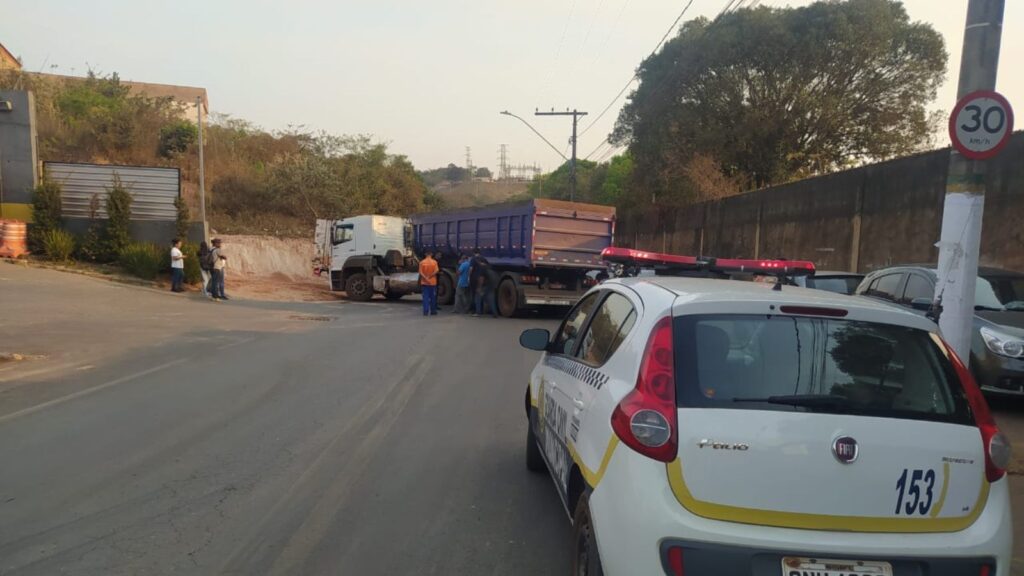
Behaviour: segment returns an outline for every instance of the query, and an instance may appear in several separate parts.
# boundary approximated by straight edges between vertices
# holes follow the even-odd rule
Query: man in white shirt
[[[184,260],[185,256],[181,250],[181,239],[175,238],[172,242],[171,253],[170,251],[171,261],[171,266],[172,292],[184,292],[183,284],[184,276]]]

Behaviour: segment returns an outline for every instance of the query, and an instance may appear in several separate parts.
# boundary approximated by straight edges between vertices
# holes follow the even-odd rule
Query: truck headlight
[[[980,331],[982,337],[990,351],[999,355],[1012,358],[1020,358],[1024,357],[1024,340],[983,326]]]

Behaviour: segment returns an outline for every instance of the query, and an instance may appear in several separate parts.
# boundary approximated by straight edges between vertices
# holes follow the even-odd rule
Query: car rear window
[[[837,276],[835,277],[809,277],[806,281],[808,288],[818,289],[843,294],[849,295],[853,294],[863,278],[856,276]]]
[[[953,367],[930,333],[922,330],[877,323],[793,316],[739,315],[680,316],[674,320],[677,397],[681,407],[696,407],[848,413],[897,418],[922,419],[971,424],[969,408]],[[802,401],[795,404],[786,403],[796,398]]]

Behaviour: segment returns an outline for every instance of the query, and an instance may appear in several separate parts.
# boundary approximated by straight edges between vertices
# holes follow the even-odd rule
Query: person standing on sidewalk
[[[425,257],[420,263],[419,268],[419,273],[423,305],[423,314],[424,316],[437,314],[436,302],[437,276],[439,269],[437,262],[433,259],[433,250],[427,250]]]
[[[455,308],[454,312],[458,314],[464,314],[469,313],[471,305],[470,288],[470,280],[472,267],[472,263],[467,255],[463,255],[460,260],[458,269]]]
[[[170,251],[171,263],[171,273],[172,291],[178,293],[185,291],[183,287],[184,273],[184,260],[185,256],[181,250],[181,239],[175,238],[172,242],[172,246]]]
[[[211,282],[211,278],[213,266],[213,261],[211,258],[211,249],[205,240],[200,245],[198,256],[202,281],[202,295],[205,297],[211,297],[212,291]]]
[[[219,238],[213,240],[213,249],[211,253],[211,257],[213,264],[211,283],[212,289],[212,296],[214,300],[229,300],[225,293],[225,282],[224,278],[227,258],[223,253],[222,242]]]

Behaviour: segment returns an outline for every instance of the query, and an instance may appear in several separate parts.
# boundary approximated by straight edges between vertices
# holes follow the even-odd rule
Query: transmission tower
[[[466,162],[466,169],[468,170],[470,179],[472,179],[474,172],[471,151],[471,147],[466,146],[465,150],[466,150],[465,154]]]
[[[499,148],[499,180],[504,181],[508,180],[510,177],[508,162],[508,156],[507,154],[508,148],[507,144],[501,144]]]

